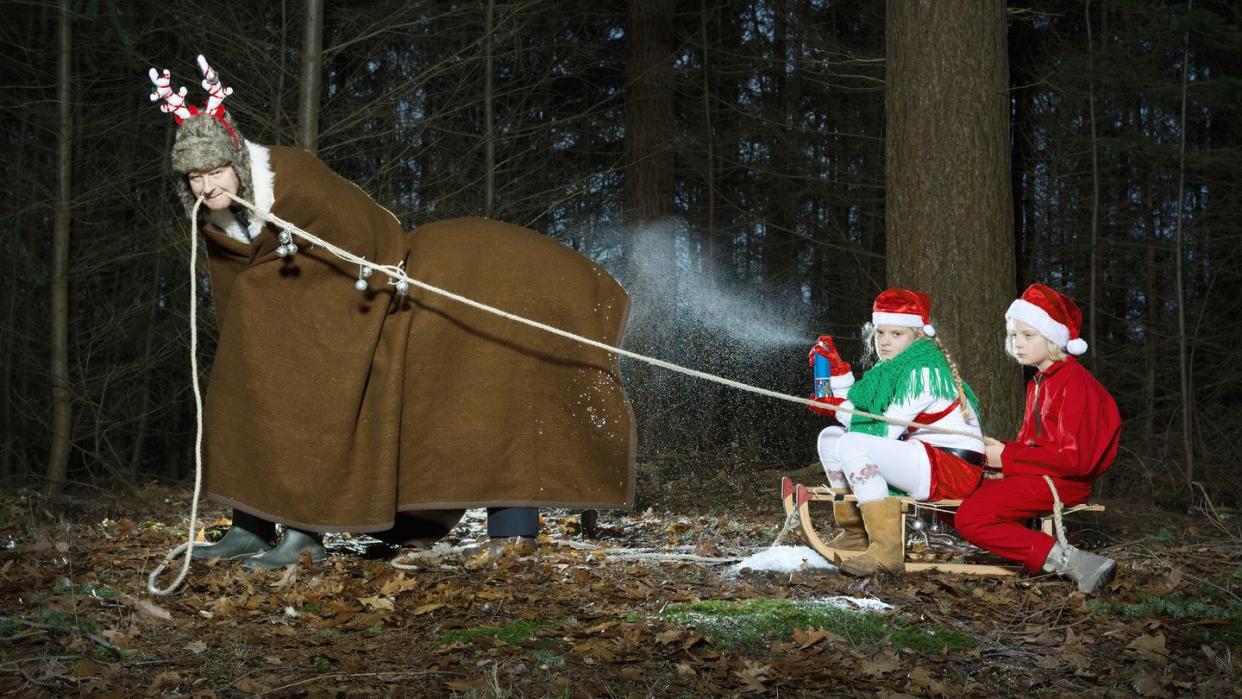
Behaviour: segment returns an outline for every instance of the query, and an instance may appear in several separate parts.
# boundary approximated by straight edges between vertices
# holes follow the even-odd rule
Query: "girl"
[[[1112,395],[1072,356],[1084,353],[1088,345],[1079,337],[1081,314],[1073,301],[1044,285],[1034,283],[1006,311],[1006,351],[1021,364],[1039,369],[1027,387],[1025,415],[1016,441],[985,440],[988,469],[1001,472],[1002,479],[990,479],[961,505],[956,516],[957,529],[966,540],[999,555],[1022,563],[1031,572],[1052,572],[1071,577],[1082,592],[1093,593],[1112,579],[1116,561],[1055,542],[1051,536],[1025,528],[1022,521],[1053,509],[1054,497],[1044,476],[1048,476],[1066,506],[1085,502],[1096,479],[1114,462],[1121,423]]]
[[[832,395],[814,399],[823,405],[811,409],[830,417],[837,406],[853,407],[872,414],[965,432],[976,436],[949,435],[918,428],[908,428],[849,413],[842,426],[825,427],[818,439],[819,456],[832,487],[853,490],[857,503],[834,503],[834,516],[844,533],[829,544],[833,548],[866,551],[841,563],[842,570],[853,575],[871,575],[878,567],[893,571],[904,571],[904,547],[900,537],[900,500],[887,497],[890,484],[920,500],[962,498],[975,490],[981,480],[984,458],[977,400],[938,339],[930,320],[930,296],[901,288],[882,291],[873,304],[872,322],[864,327],[864,349],[877,355],[879,361],[856,384],[849,365],[840,358],[830,337],[821,337],[810,353],[827,357],[830,363]]]

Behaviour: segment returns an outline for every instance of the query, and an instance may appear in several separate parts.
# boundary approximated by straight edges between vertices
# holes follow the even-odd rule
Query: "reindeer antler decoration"
[[[149,76],[154,85],[150,97],[150,101],[163,101],[159,106],[164,113],[173,113],[178,125],[183,120],[194,115],[193,107],[187,107],[184,98],[187,91],[184,86],[177,91],[172,90],[170,71],[166,68],[161,73],[152,67],[149,71]]]
[[[176,91],[172,90],[170,72],[167,68],[160,73],[154,68],[150,68],[149,75],[155,86],[150,96],[151,101],[164,100],[159,106],[164,113],[173,113],[175,121],[179,124],[186,119],[204,112],[216,119],[229,133],[237,147],[241,147],[240,139],[231,125],[225,117],[226,111],[222,102],[233,93],[232,88],[224,86],[220,81],[218,75],[210,66],[204,56],[200,54],[197,58],[197,62],[204,76],[201,85],[208,93],[208,98],[201,112],[196,106],[185,104],[186,87],[182,87]]]
[[[204,110],[215,117],[219,111],[218,119],[223,117],[223,100],[234,92],[232,88],[223,86],[217,74],[209,65],[204,56],[200,54],[197,58],[197,62],[204,76],[202,87],[208,92],[209,97]]]

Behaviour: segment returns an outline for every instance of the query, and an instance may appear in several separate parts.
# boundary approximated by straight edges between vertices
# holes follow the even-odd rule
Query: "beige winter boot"
[[[863,554],[846,559],[840,565],[841,572],[858,577],[872,575],[879,569],[897,573],[904,572],[904,547],[901,535],[902,519],[900,499],[893,497],[886,497],[880,500],[864,503],[859,506],[869,540],[869,546]]]
[[[833,502],[833,513],[836,525],[843,530],[839,535],[826,543],[828,547],[841,550],[860,551],[867,549],[869,542],[859,507],[856,502]]]

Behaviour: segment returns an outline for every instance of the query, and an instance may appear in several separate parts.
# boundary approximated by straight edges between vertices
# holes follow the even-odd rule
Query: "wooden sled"
[[[835,564],[863,552],[829,547],[818,535],[814,528],[809,506],[810,502],[848,502],[856,500],[855,496],[847,491],[826,486],[807,486],[795,483],[787,477],[782,477],[781,496],[787,518],[796,515],[796,528],[809,546],[827,560]],[[910,561],[908,552],[905,567],[907,572],[937,571],[941,572],[983,575],[1012,575],[1022,569],[1018,563],[992,564]],[[902,497],[900,533],[904,551],[906,539],[906,513],[919,508],[943,512],[955,512],[962,500],[919,501],[910,497]],[[1084,511],[1098,512],[1105,510],[1104,506],[1096,504],[1082,504],[1063,509],[1063,514]],[[1052,536],[1054,515],[1050,512],[1038,518],[1040,530]]]

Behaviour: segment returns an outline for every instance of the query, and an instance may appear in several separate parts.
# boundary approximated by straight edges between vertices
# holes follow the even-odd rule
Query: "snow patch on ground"
[[[866,598],[858,598],[838,595],[838,596],[815,598],[809,601],[815,604],[827,605],[846,610],[879,611],[892,610],[892,606],[876,599]]]
[[[747,557],[730,568],[735,574],[745,567],[755,571],[792,572],[805,568],[816,569],[836,569],[833,565],[812,549],[806,546],[774,546]]]

